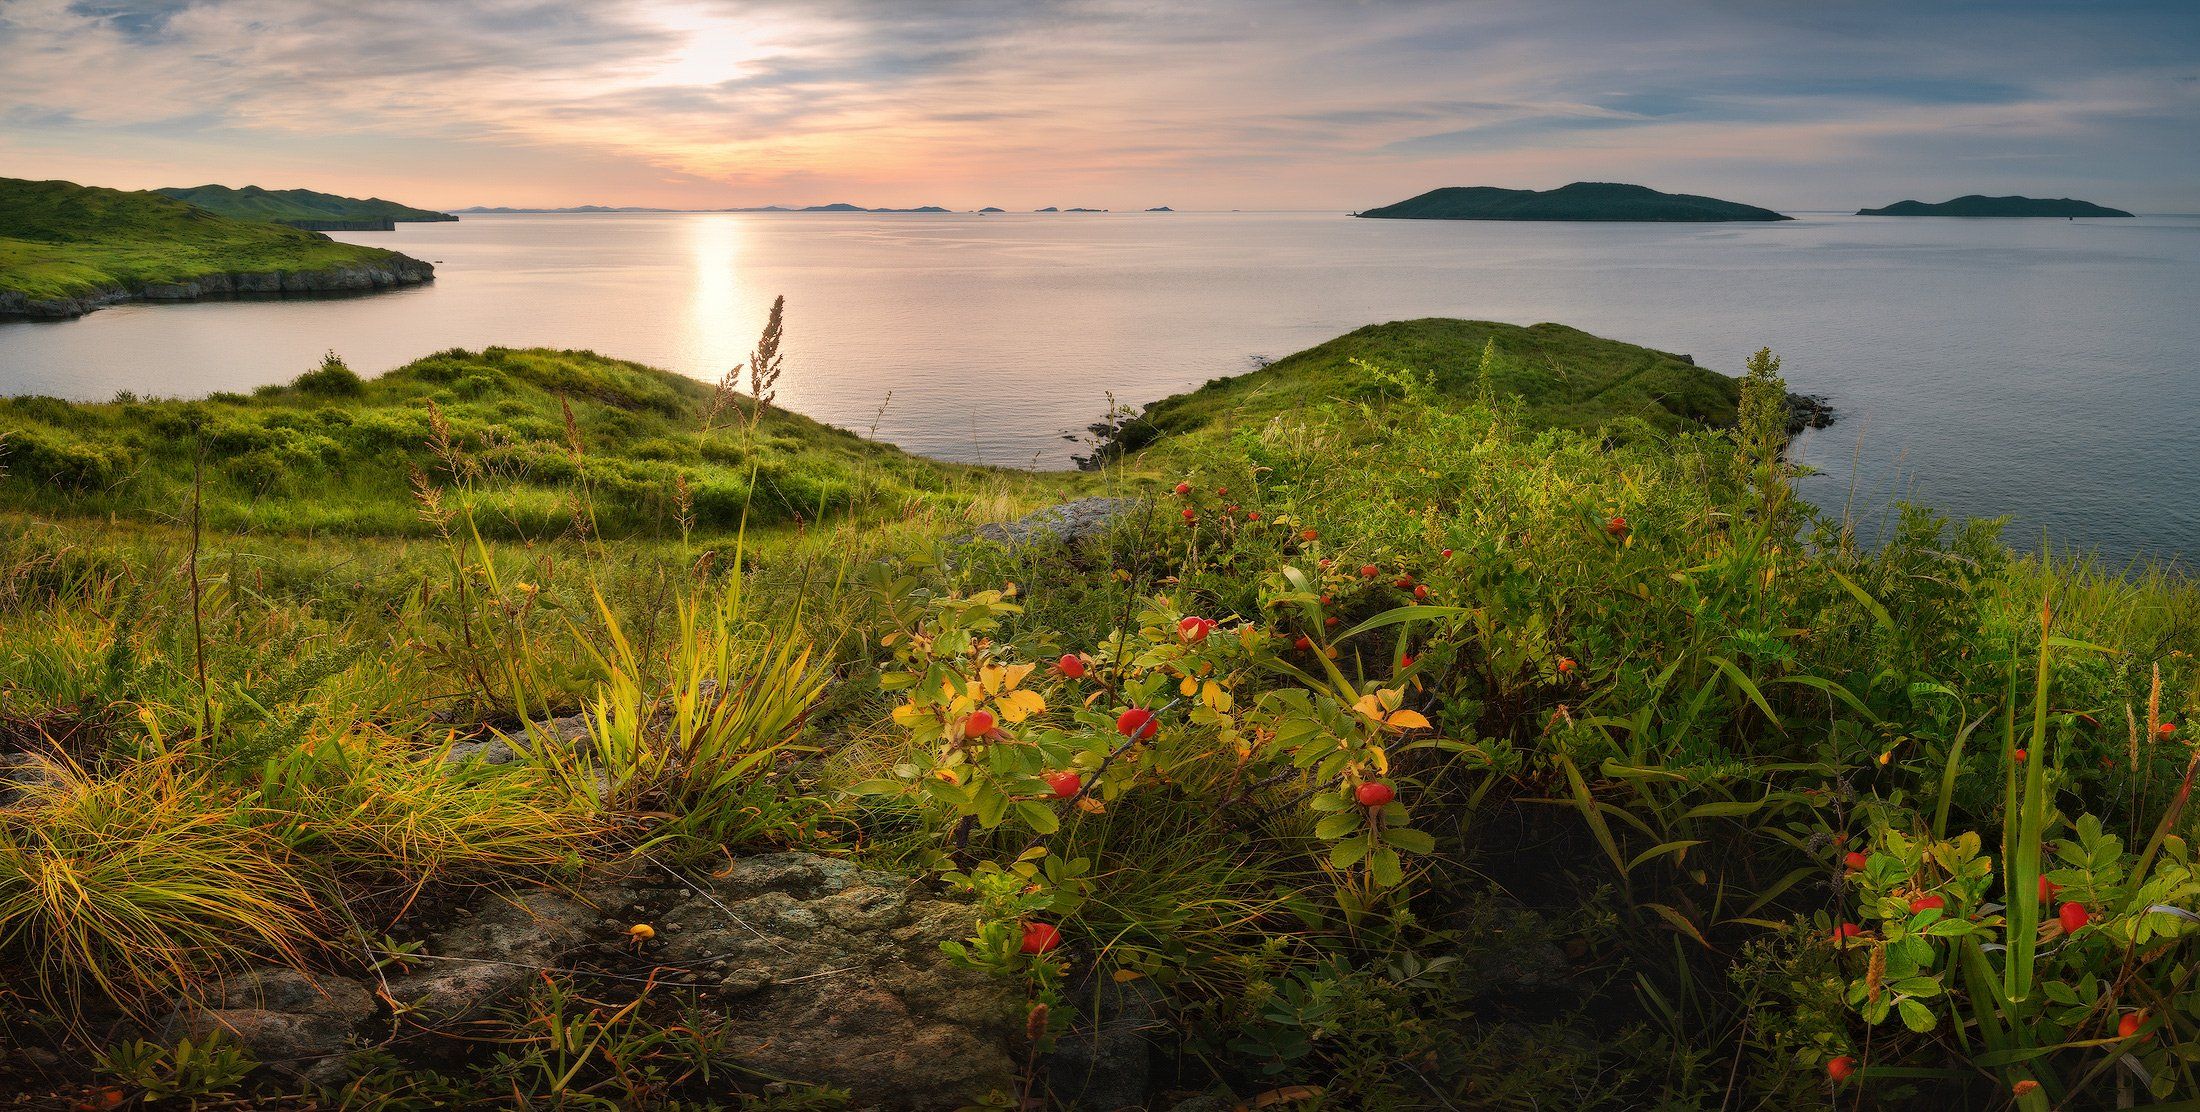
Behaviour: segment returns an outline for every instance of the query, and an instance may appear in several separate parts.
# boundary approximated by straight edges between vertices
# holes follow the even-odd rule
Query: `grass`
[[[576,352],[446,353],[364,382],[335,363],[258,397],[78,406],[18,398],[0,409],[9,444],[117,461],[103,481],[9,457],[0,583],[0,747],[73,760],[67,784],[0,813],[0,947],[40,973],[28,1012],[113,1017],[261,960],[360,977],[359,948],[417,936],[424,908],[649,860],[700,870],[719,852],[792,845],[928,874],[975,901],[962,956],[1020,985],[1059,1034],[1105,986],[1131,986],[1176,1037],[1154,1055],[1158,1089],[1325,1107],[2100,1107],[2151,1099],[2191,1100],[2190,926],[2177,909],[2200,899],[2185,808],[2200,695],[2200,591],[2176,573],[2015,558],[1984,526],[1908,511],[1883,548],[1865,551],[1793,497],[1778,448],[1785,394],[1768,353],[1745,382],[1563,327],[1416,320],[1376,326],[1153,407],[1097,476],[1039,476],[933,464],[635,365]],[[571,1015],[678,1075],[710,1054],[677,986],[581,999],[551,970],[541,1000],[475,1035],[501,1048],[500,1067],[385,1059],[356,1086],[488,1102],[574,1083],[570,1065],[539,1061],[545,1015]],[[1142,505],[1092,547],[956,545],[975,523],[1094,489],[1135,495]],[[448,769],[439,754],[488,728],[517,738],[527,760]],[[593,745],[561,750],[521,724],[550,710],[591,710]],[[326,439],[294,467],[242,463],[289,434]],[[2042,875],[2089,916],[2074,935],[2033,893]],[[247,887],[272,907],[167,901]],[[1038,957],[1020,944],[1042,922],[1070,943]],[[194,489],[208,528],[189,573]],[[38,1040],[70,1046],[59,1022],[23,1021]]]
[[[364,381],[334,358],[289,386],[189,402],[129,399],[82,405],[39,397],[0,400],[0,489],[12,505],[65,515],[107,515],[141,521],[170,520],[200,482],[207,527],[222,531],[355,536],[428,535],[438,528],[419,504],[420,484],[440,490],[443,511],[469,512],[484,534],[505,539],[541,539],[573,529],[584,491],[595,511],[587,526],[611,536],[673,536],[684,522],[700,536],[726,536],[741,526],[813,520],[854,510],[893,516],[962,505],[996,487],[1035,492],[1058,481],[938,463],[774,407],[757,413],[744,402],[716,415],[717,433],[700,433],[716,395],[709,384],[590,352],[495,349],[442,352]]]
[[[386,266],[403,257],[384,250],[335,242],[324,235],[260,221],[230,218],[155,194],[80,186],[67,182],[0,178],[0,295],[17,293],[34,302],[84,297],[113,290],[182,283],[214,274],[319,272],[358,266]]]

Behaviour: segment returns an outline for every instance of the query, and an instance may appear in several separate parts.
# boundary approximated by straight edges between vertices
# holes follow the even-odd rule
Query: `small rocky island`
[[[1860,209],[1855,215],[1867,216],[2022,217],[2134,217],[2133,213],[2070,198],[2043,199],[2018,196],[1990,197],[1982,195],[1968,195],[1937,204],[1906,200],[1880,208]]]
[[[1665,193],[1636,184],[1580,182],[1545,191],[1479,187],[1444,187],[1389,205],[1353,214],[1359,217],[1389,219],[1645,222],[1785,221],[1791,218],[1768,209],[1703,196]]]

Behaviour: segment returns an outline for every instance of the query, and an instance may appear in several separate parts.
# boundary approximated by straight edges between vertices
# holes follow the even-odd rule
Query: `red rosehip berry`
[[[1846,1081],[1853,1076],[1857,1068],[1857,1060],[1852,1056],[1843,1055],[1830,1060],[1826,1066],[1827,1077],[1833,1082],[1838,1084]]]
[[[1379,574],[1380,569],[1375,564],[1365,564],[1360,569],[1360,574],[1362,578],[1372,579]]]
[[[1614,516],[1606,523],[1605,527],[1607,534],[1618,539],[1626,536],[1630,530],[1629,522],[1622,516]]]
[[[1121,736],[1138,740],[1146,740],[1151,738],[1157,733],[1158,723],[1153,712],[1143,708],[1131,708],[1121,712],[1116,721],[1116,729]]]
[[[1083,659],[1075,654],[1064,654],[1058,662],[1058,668],[1065,677],[1072,679],[1082,678],[1087,672],[1087,667]]]
[[[1862,927],[1854,923],[1844,922],[1837,925],[1832,932],[1833,939],[1837,942],[1861,936],[1864,932]]]
[[[1174,488],[1174,493],[1179,496],[1184,496],[1189,494],[1192,488],[1188,482],[1179,482]]]
[[[1440,558],[1448,560],[1453,556],[1453,550],[1448,548],[1447,548],[1440,551]]]
[[[1931,894],[1918,897],[1910,901],[1909,908],[1912,914],[1917,914],[1927,910],[1944,910],[1946,905],[1944,898],[1936,894]]]
[[[972,738],[983,738],[993,733],[996,728],[996,720],[992,714],[983,710],[973,712],[964,719],[963,726],[964,736]]]
[[[1077,772],[1070,770],[1061,770],[1045,774],[1044,779],[1055,799],[1068,799],[1076,796],[1082,787],[1082,780]]]
[[[2157,738],[2162,741],[2168,741],[2174,736],[2177,730],[2176,724],[2171,722],[2163,722],[2158,725],[2156,731]]]
[[[1866,868],[1868,861],[1867,855],[1859,851],[1850,851],[1844,855],[1843,861],[1846,870],[1850,872],[1860,872]]]
[[[1429,588],[1425,585],[1416,585],[1413,589],[1413,594],[1417,600],[1427,600],[1430,596]]]
[[[1035,955],[1046,953],[1059,947],[1062,940],[1060,932],[1054,925],[1035,921],[1024,923],[1021,950],[1024,954]]]
[[[1293,646],[1299,651],[1309,651],[1312,647],[1312,642],[1308,636],[1301,634],[1294,639]]]
[[[1354,796],[1361,807],[1376,808],[1389,804],[1395,797],[1394,788],[1384,783],[1371,781],[1358,785]]]
[[[2024,763],[2028,758],[2028,751],[2024,748],[2015,748],[2012,753],[2012,758],[2015,763]]]
[[[2127,1013],[2120,1017],[2118,1025],[2118,1037],[2127,1039],[2139,1034],[2146,1021],[2146,1015],[2143,1011]]]
[[[2066,935],[2074,934],[2090,922],[2090,914],[2082,904],[2073,901],[2063,903],[2058,910],[2057,917]]]
[[[1186,522],[1191,522],[1195,520],[1197,515],[1195,509],[1187,508],[1180,512],[1182,517]]]
[[[1259,511],[1251,511],[1246,514],[1246,520],[1249,522],[1258,522],[1261,518]]]
[[[2038,880],[2038,898],[2040,903],[2045,904],[2051,902],[2060,890],[2060,886],[2052,882],[2044,876],[2040,876]]]
[[[1557,662],[1557,671],[1562,675],[1570,674],[1577,668],[1577,664],[1573,659],[1566,657],[1560,657]]]
[[[1316,540],[1319,534],[1317,530],[1312,528],[1308,528],[1301,531],[1300,535],[1302,540],[1310,542]]]

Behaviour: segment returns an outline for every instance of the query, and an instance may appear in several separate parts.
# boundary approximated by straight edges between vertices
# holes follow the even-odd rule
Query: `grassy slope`
[[[151,191],[229,217],[267,221],[358,221],[384,219],[405,222],[456,220],[451,214],[415,208],[379,198],[358,199],[304,189],[268,190],[254,185],[237,188],[211,184],[193,187],[169,187]]]
[[[0,292],[18,291],[35,300],[78,297],[108,289],[151,283],[176,283],[216,273],[317,271],[348,266],[385,264],[399,256],[385,250],[339,243],[319,234],[268,223],[223,217],[169,198],[61,182],[0,178],[0,279]]]
[[[1350,362],[1355,359],[1387,369],[1427,372],[1440,392],[1465,400],[1479,392],[1479,366],[1486,344],[1495,344],[1491,384],[1497,395],[1518,395],[1529,421],[1554,427],[1587,430],[1636,424],[1663,432],[1733,422],[1738,394],[1735,380],[1668,354],[1549,323],[1525,327],[1492,322],[1431,318],[1367,326],[1244,375],[1215,380],[1194,391],[1154,403],[1126,432],[1131,447],[1207,429],[1226,431],[1331,400],[1373,401],[1397,389]]]
[[[1772,210],[1698,195],[1670,194],[1630,184],[1579,182],[1548,191],[1518,190],[1490,187],[1443,187],[1394,204],[1359,213],[1370,218],[1660,222],[1665,221],[1778,221],[1791,219]]]
[[[366,535],[422,533],[409,483],[413,467],[431,472],[441,485],[460,487],[429,450],[431,401],[447,419],[459,446],[480,470],[470,480],[481,528],[495,534],[535,536],[559,532],[572,522],[571,483],[584,476],[596,503],[597,525],[607,535],[672,532],[677,478],[689,482],[698,532],[738,529],[745,504],[755,525],[806,518],[858,506],[900,509],[915,503],[967,500],[977,486],[1043,486],[1060,480],[935,463],[777,408],[768,408],[752,432],[740,406],[719,419],[735,427],[706,436],[701,431],[712,388],[683,376],[586,352],[493,349],[442,352],[360,384],[340,371],[333,391],[313,386],[329,372],[309,372],[298,386],[200,400],[73,404],[44,397],[0,401],[0,500],[49,512],[171,521],[189,501],[195,445],[204,430],[207,521],[216,528]],[[585,453],[579,468],[569,448],[561,400],[569,401]]]

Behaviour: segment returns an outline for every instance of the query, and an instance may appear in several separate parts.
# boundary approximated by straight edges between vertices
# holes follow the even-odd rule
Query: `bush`
[[[293,387],[302,393],[327,397],[355,397],[364,393],[364,381],[346,365],[334,351],[326,353],[320,366],[299,376],[293,383]]]

